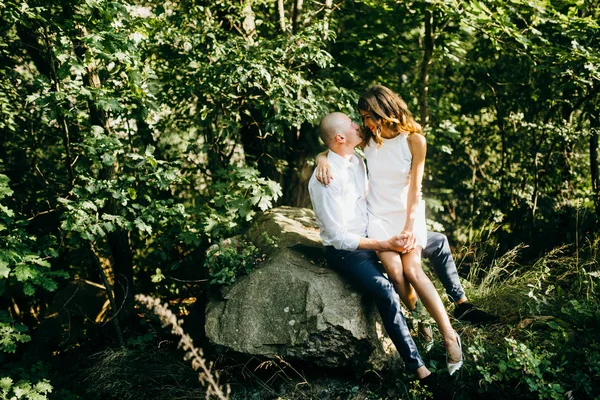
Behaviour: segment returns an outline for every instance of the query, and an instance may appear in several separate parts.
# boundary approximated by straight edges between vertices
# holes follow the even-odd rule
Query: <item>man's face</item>
[[[347,116],[347,121],[344,122],[345,130],[344,128],[344,133],[346,137],[348,145],[355,147],[359,145],[363,141],[362,134],[361,130],[358,124],[357,124],[348,117]]]

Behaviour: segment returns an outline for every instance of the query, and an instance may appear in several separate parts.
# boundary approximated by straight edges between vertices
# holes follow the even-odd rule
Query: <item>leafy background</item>
[[[114,347],[134,349],[162,335],[150,317],[139,318],[132,295],[145,292],[169,300],[182,315],[190,312],[192,300],[248,271],[262,255],[242,240],[241,250],[207,250],[225,238],[244,233],[256,214],[277,205],[309,206],[307,187],[315,154],[323,148],[317,136],[318,120],[336,109],[357,118],[355,103],[359,93],[372,83],[385,84],[401,95],[425,128],[428,150],[424,189],[431,226],[449,235],[471,298],[506,316],[506,323],[493,329],[468,330],[471,354],[477,359],[456,395],[512,393],[519,398],[599,397],[598,301],[598,231],[600,212],[599,143],[599,5],[592,0],[418,1],[369,0],[309,2],[285,0],[204,1],[4,0],[0,2],[0,352],[4,377],[0,381],[3,399],[93,396],[59,376],[80,359]],[[104,285],[110,305],[98,322],[79,310],[95,298],[75,298],[73,314],[82,313],[79,323],[52,320],[62,297],[83,280]],[[52,322],[72,332],[69,342],[55,342],[39,335]],[[377,381],[365,391],[340,389],[340,396],[385,396],[385,382]],[[126,398],[115,386],[107,385],[109,397]],[[395,390],[418,399],[418,388]],[[292,389],[292,397],[313,395]]]

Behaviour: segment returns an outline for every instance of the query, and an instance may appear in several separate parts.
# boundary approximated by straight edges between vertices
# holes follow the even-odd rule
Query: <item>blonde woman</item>
[[[416,307],[417,295],[436,322],[443,337],[448,356],[447,365],[450,376],[463,365],[463,360],[460,339],[452,326],[440,297],[432,283],[424,272],[421,265],[421,253],[426,244],[427,239],[424,202],[421,198],[421,187],[423,178],[426,150],[426,142],[420,126],[413,118],[405,102],[396,94],[384,86],[377,85],[369,88],[358,100],[358,109],[362,117],[366,136],[361,146],[366,157],[370,187],[367,199],[367,208],[369,217],[368,234],[369,239],[385,240],[395,235],[405,235],[410,243],[415,243],[414,250],[403,254],[393,251],[379,251],[378,255],[390,280],[403,301],[411,311]],[[317,157],[318,163],[316,176],[324,185],[336,177],[329,177],[329,167],[326,155],[322,154]]]

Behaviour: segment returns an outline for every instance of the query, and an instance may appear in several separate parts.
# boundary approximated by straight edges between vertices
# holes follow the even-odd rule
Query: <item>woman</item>
[[[450,376],[462,366],[463,360],[459,336],[452,327],[440,297],[435,288],[421,267],[421,252],[426,243],[426,231],[424,202],[421,198],[421,186],[423,177],[426,148],[426,142],[419,125],[413,118],[405,103],[400,97],[384,86],[377,85],[369,88],[359,99],[358,106],[366,132],[366,137],[361,146],[365,153],[369,175],[370,188],[367,200],[369,216],[368,236],[382,241],[398,234],[399,229],[410,241],[416,240],[415,250],[402,255],[396,252],[377,252],[387,274],[405,304],[411,309],[415,309],[417,300],[416,292],[429,312],[436,322],[442,335],[449,357],[447,364]],[[329,177],[327,159],[322,153],[318,158],[317,176]],[[322,182],[328,184],[328,178]]]

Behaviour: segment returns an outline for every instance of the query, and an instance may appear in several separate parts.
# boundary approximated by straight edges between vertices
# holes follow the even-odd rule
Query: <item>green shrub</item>
[[[205,196],[211,200],[197,211],[206,236],[212,240],[219,240],[239,233],[248,226],[250,222],[259,210],[264,212],[272,207],[273,203],[279,199],[282,193],[280,185],[276,182],[262,177],[257,169],[250,167],[238,167],[232,166],[225,169],[220,169],[214,173],[213,183],[207,188],[209,193]]]
[[[478,383],[467,383],[468,391],[489,394],[499,394],[521,398],[546,399],[583,398],[600,399],[600,339],[597,333],[600,328],[600,301],[596,295],[600,282],[598,275],[599,266],[596,255],[599,238],[585,242],[584,246],[561,246],[541,257],[532,265],[516,265],[517,254],[497,259],[487,273],[496,276],[505,275],[500,279],[494,279],[484,276],[480,283],[471,287],[469,297],[476,298],[502,317],[506,323],[483,328],[464,327],[461,334],[468,347],[466,353],[469,363],[462,373],[461,381]]]
[[[0,378],[0,394],[3,400],[23,399],[32,400],[46,400],[49,393],[51,393],[53,388],[48,380],[44,379],[34,384],[28,381],[20,381],[15,383],[11,377]]]
[[[0,310],[0,352],[13,353],[16,351],[17,343],[25,343],[31,340],[30,336],[26,334],[28,328],[24,325],[15,322],[11,316],[5,310]]]
[[[266,255],[259,250],[249,239],[243,238],[237,238],[227,239],[220,244],[211,246],[207,252],[207,256],[204,265],[208,269],[211,279],[209,284],[226,285],[234,283],[238,277],[249,273],[254,267],[265,259]],[[268,246],[273,247],[277,247],[277,238],[270,237],[265,233],[262,234]]]

